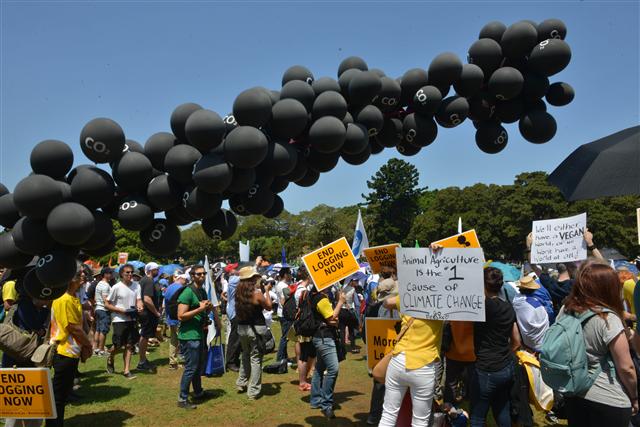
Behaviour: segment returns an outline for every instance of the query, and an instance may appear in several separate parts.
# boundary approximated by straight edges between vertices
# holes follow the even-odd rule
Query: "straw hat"
[[[541,286],[530,276],[524,276],[518,281],[516,283],[517,286],[522,289],[536,290],[540,288]]]
[[[242,280],[247,280],[256,277],[260,278],[261,276],[255,269],[254,267],[244,267],[239,270],[239,279]]]

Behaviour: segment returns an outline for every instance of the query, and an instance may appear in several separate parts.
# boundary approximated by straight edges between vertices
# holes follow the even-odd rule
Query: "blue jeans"
[[[508,365],[498,371],[492,372],[484,371],[475,367],[472,374],[470,395],[471,403],[471,413],[470,415],[472,427],[483,427],[490,407],[491,407],[495,421],[499,427],[511,427],[510,406],[510,392],[514,375],[514,370],[513,363],[510,361]]]
[[[203,391],[201,383],[201,376],[204,371],[204,367],[206,360],[205,353],[206,351],[205,338],[198,340],[180,340],[180,349],[185,362],[184,369],[180,384],[180,390],[179,401],[187,401],[189,390],[189,386],[192,385],[195,394],[201,394]]]
[[[287,346],[287,335],[289,330],[293,323],[289,321],[280,316],[279,320],[281,324],[281,332],[282,334],[280,339],[279,344],[276,361],[280,361],[288,359]]]
[[[316,355],[317,359],[315,371],[311,383],[311,391],[310,400],[311,406],[323,409],[333,409],[334,399],[334,390],[339,370],[339,365],[335,342],[333,338],[320,338],[314,337],[312,341],[316,351]]]

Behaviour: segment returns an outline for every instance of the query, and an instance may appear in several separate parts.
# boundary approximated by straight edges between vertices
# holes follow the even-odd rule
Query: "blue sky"
[[[567,40],[573,52],[571,64],[550,81],[566,81],[575,88],[576,98],[569,106],[548,108],[559,124],[555,138],[545,145],[529,144],[519,134],[517,124],[507,125],[509,145],[498,155],[483,154],[475,145],[473,124],[468,121],[453,129],[439,129],[438,139],[415,157],[405,158],[419,168],[421,185],[436,188],[471,185],[477,182],[507,184],[521,171],[541,170],[552,171],[576,146],[639,123],[639,2],[548,1],[544,2],[339,2],[309,3],[289,2],[10,2],[1,0],[1,45],[0,179],[11,191],[17,182],[30,172],[29,155],[34,145],[45,138],[66,141],[74,151],[76,165],[89,162],[81,152],[78,139],[83,124],[95,117],[110,117],[122,126],[127,137],[143,143],[155,132],[170,131],[169,118],[174,107],[184,102],[195,102],[222,115],[229,113],[236,94],[255,85],[279,90],[282,74],[290,65],[301,64],[311,69],[316,77],[335,77],[339,61],[350,55],[362,56],[371,67],[381,68],[394,78],[415,67],[427,68],[432,57],[449,50],[466,60],[466,52],[485,23],[497,19],[508,25],[524,18],[538,22],[551,17],[562,19],[568,26]],[[390,148],[358,167],[342,162],[310,189],[291,184],[282,195],[287,209],[296,212],[324,203],[338,207],[361,202],[367,179],[390,158],[401,156]]]

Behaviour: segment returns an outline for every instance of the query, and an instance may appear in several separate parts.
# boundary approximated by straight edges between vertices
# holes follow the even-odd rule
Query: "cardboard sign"
[[[378,362],[388,353],[393,350],[396,343],[397,336],[401,329],[401,320],[397,319],[388,319],[368,318],[365,320],[366,326],[366,334],[367,360],[369,369],[373,369]]]
[[[484,296],[484,281],[483,272],[484,256],[481,248],[444,248],[434,253],[428,248],[397,248],[396,253],[397,259],[400,305],[400,312],[418,318],[436,320],[456,320],[485,321]]]
[[[127,263],[129,254],[124,252],[120,252],[122,253],[118,253],[118,264],[122,265]]]
[[[474,229],[437,241],[433,242],[441,245],[446,248],[479,248],[481,247],[476,233]]]
[[[56,418],[56,411],[49,369],[43,368],[0,368],[0,418]]]
[[[369,263],[371,269],[374,274],[380,273],[382,265],[396,268],[396,248],[400,247],[400,244],[395,244],[383,245],[364,249],[363,252]]]
[[[532,232],[533,240],[531,250],[531,263],[537,264],[546,263],[559,263],[573,261],[583,260],[587,258],[587,246],[584,240],[584,231],[586,227],[586,212],[572,217],[538,221],[533,221]]]
[[[359,270],[359,265],[351,250],[346,238],[342,238],[320,248],[302,257],[304,263],[318,291],[320,291],[349,276]]]

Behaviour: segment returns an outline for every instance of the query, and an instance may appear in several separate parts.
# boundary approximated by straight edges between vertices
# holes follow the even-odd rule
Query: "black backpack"
[[[319,317],[316,313],[316,305],[319,300],[324,297],[322,294],[315,293],[313,294],[309,291],[304,291],[300,298],[300,301],[295,320],[294,325],[295,330],[298,335],[306,337],[312,337],[324,322],[317,317]]]
[[[178,320],[178,299],[182,292],[187,288],[191,288],[193,286],[183,286],[178,289],[172,294],[170,299],[166,303],[166,308],[168,313],[171,320]],[[192,290],[198,297],[198,292],[192,288]]]
[[[282,310],[283,318],[293,323],[296,319],[298,309],[295,298],[295,294],[293,292],[284,302]]]

